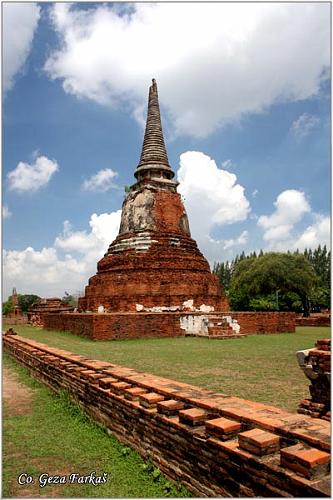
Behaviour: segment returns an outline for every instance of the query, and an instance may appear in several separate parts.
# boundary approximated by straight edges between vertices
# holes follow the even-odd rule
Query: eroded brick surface
[[[145,459],[149,456],[165,475],[186,485],[195,496],[221,497],[230,496],[236,497],[243,496],[262,497],[281,496],[308,497],[329,496],[329,477],[330,427],[329,422],[295,414],[267,405],[220,394],[201,388],[108,363],[92,360],[15,335],[4,335],[4,349],[29,369],[31,373],[56,391],[66,390],[90,416],[100,422],[109,429],[124,443],[135,448]],[[118,381],[103,389],[103,382],[111,376]],[[134,393],[136,388],[140,401],[128,399],[123,395]],[[164,413],[161,408],[172,410],[172,414]],[[210,432],[219,428],[222,434]],[[279,442],[279,447],[269,448]],[[146,394],[138,394],[144,389]],[[190,421],[199,425],[189,425]],[[188,418],[185,424],[184,413]]]

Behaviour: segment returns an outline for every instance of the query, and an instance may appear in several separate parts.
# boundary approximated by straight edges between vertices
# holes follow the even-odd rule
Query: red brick
[[[238,434],[238,439],[239,447],[257,455],[261,456],[277,452],[279,449],[280,439],[277,435],[256,428],[251,430]]]
[[[147,393],[147,390],[140,387],[131,387],[133,388],[126,389],[124,392],[125,399],[132,400],[138,400],[140,395]]]
[[[221,437],[225,436],[229,438],[237,433],[241,428],[241,423],[227,419],[223,417],[218,418],[206,421],[205,425],[207,434]]]
[[[164,400],[164,396],[162,396],[159,394],[152,392],[145,394],[139,396],[139,401],[141,405],[147,408],[156,407],[157,403]]]
[[[113,392],[117,394],[123,394],[124,390],[129,389],[131,386],[132,385],[125,382],[113,382],[115,383],[110,383],[110,386],[109,386],[112,391]]]
[[[202,425],[209,417],[207,411],[200,409],[194,408],[190,408],[192,409],[188,409],[179,411],[179,418],[180,422],[190,425],[194,426],[198,425]]]
[[[300,443],[293,446],[281,449],[281,465],[289,468],[301,474],[309,479],[315,478],[327,473],[330,460],[330,454],[320,450],[312,448],[307,448],[302,444]]]
[[[181,401],[177,400],[171,400],[162,401],[157,403],[157,409],[159,413],[166,415],[174,415],[178,413],[178,411],[184,409],[185,404]]]

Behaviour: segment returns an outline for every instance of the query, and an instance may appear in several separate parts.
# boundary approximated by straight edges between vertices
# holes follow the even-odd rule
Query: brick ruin
[[[228,310],[228,302],[220,287],[217,277],[211,273],[208,262],[199,250],[196,243],[191,237],[187,215],[180,195],[177,191],[177,182],[173,180],[174,172],[169,164],[162,131],[156,81],[154,79],[149,91],[147,120],[141,157],[135,172],[136,182],[131,186],[123,204],[119,234],[109,247],[107,252],[97,265],[97,274],[89,279],[89,283],[85,290],[85,296],[79,299],[79,308],[84,311],[96,311],[101,306],[109,312],[135,312],[139,309],[157,307],[175,311],[190,299],[195,309],[205,306],[209,309]]]
[[[53,313],[60,314],[58,313],[73,312],[74,308],[66,304],[59,298],[45,298],[39,300],[30,306],[28,310],[28,323],[33,326],[44,326],[44,321],[46,314]]]
[[[203,314],[199,312],[184,312],[173,312],[107,313],[103,314],[89,313],[47,314],[44,321],[44,327],[51,330],[66,331],[95,340],[114,340],[156,337],[200,336],[201,338],[214,339],[242,338],[243,335],[290,332],[295,331],[295,313],[259,313],[243,312],[231,313],[241,330],[235,332],[229,324],[225,325],[223,318],[230,313],[220,313],[220,317],[214,314]]]
[[[330,421],[331,417],[331,388],[330,384],[331,374],[331,339],[322,339],[317,341],[314,349],[310,349],[297,352],[297,359],[300,367],[303,371],[305,375],[310,381],[309,389],[311,398],[304,399],[300,403],[298,413],[305,414],[315,418],[321,418]]]
[[[14,286],[11,297],[11,301],[13,305],[13,310],[4,317],[4,319],[5,323],[9,323],[15,325],[22,324],[26,324],[28,320],[26,314],[24,314],[19,305],[18,300],[18,295],[15,287]]]
[[[292,414],[275,407],[230,396],[120,366],[107,362],[94,360],[9,333],[4,335],[4,350],[26,367],[34,376],[56,392],[65,390],[92,418],[100,423],[123,443],[132,447],[145,459],[150,459],[170,480],[179,481],[198,497],[330,497],[330,423],[322,419],[312,418],[306,415]]]
[[[217,277],[211,273],[209,264],[198,248],[197,244],[191,236],[188,219],[167,154],[162,129],[156,83],[154,79],[149,91],[147,119],[141,157],[134,174],[137,181],[131,186],[123,204],[119,233],[97,265],[97,273],[90,278],[83,297],[79,299],[78,314],[45,314],[44,326],[49,329],[67,330],[96,339],[115,339],[145,336],[173,336],[189,334],[204,336],[215,339],[238,338],[249,333],[280,332],[295,332],[294,313],[251,313],[245,315],[230,313],[228,301]]]

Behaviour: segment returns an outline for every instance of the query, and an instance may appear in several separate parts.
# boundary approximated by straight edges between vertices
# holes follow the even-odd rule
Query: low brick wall
[[[3,316],[3,323],[7,325],[19,325],[28,324],[28,317],[25,315],[21,315],[23,316]]]
[[[209,313],[205,314],[198,312],[174,312],[152,313],[140,312],[138,313],[108,313],[104,314],[90,313],[82,313],[46,314],[44,320],[44,328],[52,330],[70,331],[75,334],[85,336],[95,340],[113,340],[137,338],[166,337],[175,337],[185,335],[185,331],[180,327],[180,318],[187,316],[205,316],[209,317]],[[239,322],[241,328],[240,333],[245,334],[295,332],[295,313],[267,313],[245,312],[218,312],[219,315],[230,315]],[[215,316],[218,313],[211,313]]]
[[[296,323],[295,322],[296,316],[294,312],[243,312],[233,311],[229,313],[232,317],[232,318],[237,320],[241,327],[240,333],[250,334],[269,333],[283,333],[288,332],[290,333],[295,332]]]
[[[44,325],[45,329],[69,331],[75,334],[85,336],[94,340],[113,340],[137,338],[162,337],[175,337],[184,335],[184,331],[180,327],[180,322],[179,315],[172,313],[112,313],[108,314],[86,313],[67,313],[63,314],[49,314],[45,316]]]
[[[330,314],[314,314],[307,317],[300,316],[296,317],[296,325],[298,326],[321,327],[330,327],[331,325],[331,318]]]
[[[330,424],[326,421],[312,419],[306,416],[289,413],[274,407],[225,395],[105,362],[94,360],[14,335],[4,335],[4,349],[30,370],[33,375],[55,391],[67,390],[86,412],[116,435],[120,441],[134,448],[146,459],[150,458],[168,478],[179,481],[198,497],[256,497],[289,496],[298,497],[329,497],[330,478],[328,474],[330,443]]]

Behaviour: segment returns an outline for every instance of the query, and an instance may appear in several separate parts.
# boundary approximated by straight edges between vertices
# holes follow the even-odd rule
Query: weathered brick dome
[[[134,174],[137,181],[131,188],[123,203],[120,229],[117,238],[113,241],[104,257],[98,262],[96,275],[90,278],[85,290],[85,296],[80,299],[79,305],[80,309],[94,311],[101,305],[109,311],[135,311],[138,304],[147,308],[156,306],[170,308],[181,307],[184,301],[193,300],[193,306],[197,308],[204,304],[225,311],[229,309],[227,300],[220,287],[217,277],[211,273],[208,263],[191,237],[187,215],[177,188],[178,183],[173,180],[174,174],[169,164],[162,131],[156,81],[154,79],[149,91],[147,120],[142,151],[139,164]]]

